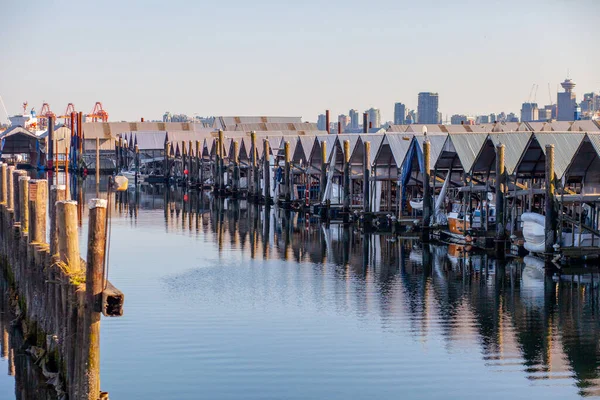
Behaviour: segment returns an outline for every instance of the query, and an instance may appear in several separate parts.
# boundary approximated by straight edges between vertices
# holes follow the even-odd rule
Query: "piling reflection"
[[[29,347],[30,343],[26,345],[23,333],[16,322],[17,318],[13,311],[17,301],[14,294],[10,292],[8,282],[5,276],[0,275],[0,328],[1,336],[0,349],[1,357],[8,360],[8,369],[5,373],[15,378],[15,399],[20,400],[38,399],[43,400],[58,400],[57,390],[51,385],[53,377],[49,374],[44,375],[44,367],[37,364],[34,359],[36,355],[31,353],[35,347]]]
[[[375,314],[380,318],[382,329],[394,332],[407,331],[419,342],[430,340],[435,335],[441,335],[449,353],[477,346],[487,367],[498,372],[521,370],[530,381],[573,379],[582,395],[600,395],[600,376],[597,366],[600,359],[600,318],[598,314],[599,274],[585,271],[576,275],[547,275],[538,260],[529,257],[502,262],[484,254],[478,254],[458,245],[443,246],[379,235],[367,235],[343,225],[322,226],[308,216],[271,207],[262,207],[245,202],[214,198],[208,194],[182,193],[176,190],[143,188],[135,193],[128,193],[121,210],[134,219],[139,209],[163,209],[165,218],[165,227],[169,232],[194,234],[215,240],[223,255],[233,248],[247,251],[253,259],[280,260],[315,265],[312,282],[298,281],[298,285],[315,285],[315,280],[331,275],[334,279],[333,288],[325,288],[341,312],[353,312],[360,318]]]
[[[164,213],[164,226],[168,233],[192,235],[215,241],[223,257],[232,249],[242,250],[253,259],[308,263],[314,266],[312,280],[298,280],[299,290],[311,291],[322,278],[333,277],[333,287],[321,285],[322,295],[332,297],[337,311],[355,314],[358,319],[375,315],[381,320],[381,329],[410,335],[419,343],[424,343],[438,335],[442,337],[447,351],[451,354],[465,348],[479,348],[485,367],[500,373],[520,370],[530,381],[549,380],[566,384],[574,382],[582,396],[600,395],[600,373],[597,366],[600,362],[600,318],[598,310],[600,274],[584,270],[572,275],[548,275],[537,259],[531,257],[501,261],[458,245],[434,245],[382,235],[366,235],[350,226],[320,224],[307,215],[251,204],[245,201],[215,198],[209,193],[184,192],[174,188],[147,185],[115,195],[114,210],[136,225],[140,211],[159,211]],[[83,199],[96,196],[94,185],[83,182]],[[282,264],[282,274],[287,273],[288,265]],[[3,340],[2,355],[8,354]]]

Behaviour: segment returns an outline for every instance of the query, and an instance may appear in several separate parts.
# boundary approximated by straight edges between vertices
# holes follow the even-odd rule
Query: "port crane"
[[[91,118],[92,122],[96,122],[100,121],[103,122],[107,122],[108,120],[108,113],[104,110],[101,102],[96,102],[93,109],[91,113],[86,115],[86,118]]]
[[[51,118],[55,118],[55,113],[51,111],[50,107],[48,103],[44,102],[37,117],[39,124],[38,124],[40,129],[46,129],[48,125],[48,120]],[[25,102],[24,105],[26,104]]]
[[[68,103],[67,107],[63,115],[62,115],[56,118],[60,118],[64,119],[64,125],[69,127],[70,129],[71,127],[71,113],[77,112],[76,111],[73,103]]]

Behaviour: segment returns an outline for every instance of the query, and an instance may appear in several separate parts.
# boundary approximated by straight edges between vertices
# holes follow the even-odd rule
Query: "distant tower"
[[[557,120],[562,121],[572,121],[575,119],[576,105],[576,94],[572,91],[577,84],[568,77],[561,85],[565,91],[562,93],[558,93],[557,98]]]
[[[539,114],[538,103],[533,103],[527,102],[522,104],[521,113],[521,122],[529,122],[538,121],[539,119]]]
[[[419,124],[439,124],[438,108],[439,98],[438,93],[428,92],[422,92],[418,94],[418,100],[417,119]]]
[[[359,128],[359,115],[358,110],[354,109],[352,109],[349,111],[350,123],[350,128],[354,130],[360,129]]]
[[[325,131],[326,129],[326,118],[325,114],[320,114],[318,115],[317,126],[318,130]]]
[[[380,128],[381,126],[380,110],[378,109],[372,108],[368,110],[367,109],[368,117],[368,122],[371,128]]]
[[[402,103],[395,103],[394,112],[394,124],[397,125],[402,125],[405,123],[406,115],[406,106]]]

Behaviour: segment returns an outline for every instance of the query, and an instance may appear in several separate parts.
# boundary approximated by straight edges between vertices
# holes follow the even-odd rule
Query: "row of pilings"
[[[100,391],[100,314],[107,316],[122,316],[123,294],[111,285],[104,274],[106,242],[107,200],[94,199],[89,202],[89,221],[87,263],[79,256],[77,202],[68,200],[65,185],[50,185],[47,179],[30,179],[25,172],[0,163],[0,255],[2,259],[2,269],[10,288],[10,300],[16,317],[12,324],[19,327],[37,365],[42,365],[46,376],[50,376],[59,398],[95,400],[108,397],[107,393]]]

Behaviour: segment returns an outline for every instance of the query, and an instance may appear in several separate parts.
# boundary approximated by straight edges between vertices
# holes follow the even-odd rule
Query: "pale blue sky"
[[[440,111],[445,115],[517,111],[528,96],[533,83],[538,83],[537,103],[548,104],[548,82],[556,102],[556,88],[570,70],[579,99],[584,92],[600,90],[598,39],[599,34],[600,0],[408,1],[393,0],[348,1],[251,1],[140,1],[0,0],[0,93],[10,113],[18,112],[24,100],[38,109],[45,99],[57,113],[62,113],[69,101],[88,113],[97,99],[103,102],[112,120],[158,119],[166,112],[206,115],[299,115],[311,122],[328,107],[335,116],[352,108],[363,110],[373,106],[381,109],[385,120],[393,119],[393,103],[399,101],[415,109],[419,91],[437,91],[440,95]]]

